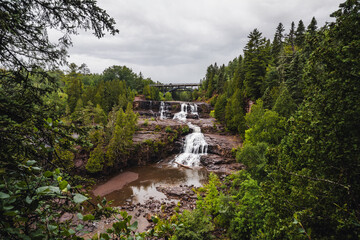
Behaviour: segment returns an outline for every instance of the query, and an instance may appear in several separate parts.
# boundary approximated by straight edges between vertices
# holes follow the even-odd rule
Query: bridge
[[[179,90],[180,91],[192,91],[199,88],[201,84],[199,83],[189,83],[173,84],[169,83],[171,84],[150,84],[150,87],[154,87],[159,88],[160,91],[164,93],[167,92],[171,92]]]

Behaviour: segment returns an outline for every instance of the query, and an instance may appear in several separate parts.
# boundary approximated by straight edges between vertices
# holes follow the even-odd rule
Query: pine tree
[[[280,93],[276,101],[272,110],[276,112],[281,116],[288,118],[294,113],[296,109],[296,105],[289,92],[286,86],[284,84],[280,89]]]
[[[317,27],[317,19],[316,21],[315,17],[313,17],[310,23],[307,28],[306,32],[312,36],[316,33]]]
[[[126,157],[132,144],[132,138],[134,133],[135,133],[138,116],[137,114],[133,112],[131,103],[128,103],[125,114],[121,107],[117,112],[116,115],[115,125],[113,129],[112,136],[106,152],[107,164],[108,166],[112,166],[116,163],[122,162],[120,160],[126,161]],[[124,159],[121,158],[124,157]]]
[[[244,80],[245,92],[246,96],[254,100],[260,98],[265,90],[263,85],[266,72],[266,69],[270,59],[270,47],[269,43],[256,28],[248,36],[249,40],[244,50],[244,68],[245,76]]]
[[[319,32],[321,41],[311,55],[306,65],[305,77],[307,85],[306,91],[307,95],[301,108],[290,122],[289,133],[283,140],[268,162],[273,164],[271,178],[277,179],[270,191],[269,199],[274,199],[274,207],[281,221],[291,221],[296,218],[297,226],[292,229],[296,232],[300,222],[303,227],[303,232],[308,233],[311,229],[311,239],[358,239],[360,234],[359,222],[360,182],[359,174],[360,170],[360,99],[360,90],[359,86],[360,76],[359,56],[360,52],[358,45],[360,38],[360,19],[359,15],[360,5],[359,1],[349,0],[340,5],[340,9],[331,16],[337,17],[335,22]],[[286,228],[282,231],[289,232],[290,228]]]
[[[298,24],[295,34],[296,37],[295,40],[296,45],[300,48],[302,48],[305,40],[305,28],[304,24],[302,20],[301,19],[298,23]]]
[[[295,53],[295,23],[293,22],[292,21],[290,31],[287,37],[288,44],[290,45],[293,53]]]
[[[215,117],[218,121],[223,122],[225,121],[225,109],[227,102],[227,98],[225,94],[218,96],[215,106]]]
[[[100,140],[94,150],[90,152],[90,157],[87,162],[86,166],[85,166],[87,171],[91,173],[101,172],[103,170],[105,161],[105,155],[102,144],[102,140]]]
[[[241,93],[241,89],[236,89],[235,93],[233,95],[228,101],[225,108],[225,118],[226,128],[230,130],[231,131],[240,133],[241,136],[244,136],[245,129],[244,108],[244,98]]]
[[[277,60],[278,62],[278,57],[283,47],[284,37],[284,36],[283,32],[285,31],[284,27],[282,23],[279,23],[276,29],[276,30],[272,44],[272,51],[271,49],[272,56],[276,64]]]

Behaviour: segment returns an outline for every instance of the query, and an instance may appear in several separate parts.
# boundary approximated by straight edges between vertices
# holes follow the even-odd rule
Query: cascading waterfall
[[[181,111],[177,113],[175,113],[173,119],[181,121],[186,121],[187,112],[187,108],[188,104],[186,103],[181,103]]]
[[[166,119],[167,118],[165,114],[166,109],[165,108],[165,104],[162,100],[160,107],[160,120]]]
[[[175,163],[181,164],[187,166],[200,166],[200,160],[201,156],[207,154],[208,145],[205,140],[204,136],[201,132],[201,128],[199,126],[195,125],[190,122],[186,123],[193,131],[192,133],[187,135],[185,139],[185,145],[184,143],[183,153],[179,154],[174,160]],[[181,112],[174,114],[174,119],[177,119],[181,121],[186,121],[187,111],[187,107],[190,106],[191,114],[195,114],[198,115],[197,110],[197,105],[193,104],[181,103]]]
[[[188,103],[181,103],[181,111],[177,113],[175,113],[173,119],[185,122],[187,117],[188,111],[188,107],[190,107],[190,114],[199,116],[198,115],[197,109],[197,105],[194,103],[195,104]]]

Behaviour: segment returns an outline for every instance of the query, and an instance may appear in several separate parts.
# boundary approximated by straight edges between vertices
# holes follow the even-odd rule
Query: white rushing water
[[[160,120],[163,120],[167,118],[165,114],[166,111],[165,104],[162,100],[160,107]]]
[[[194,131],[185,137],[185,142],[182,154],[177,155],[173,162],[177,163],[191,167],[200,165],[200,161],[201,155],[207,154],[208,145],[205,140],[204,136],[201,132],[201,128],[199,126],[195,125],[190,122],[187,122],[188,127]],[[188,106],[190,106],[190,113],[198,116],[197,109],[197,104],[182,103],[180,112],[175,114],[173,119],[176,119],[180,121],[186,121],[187,111]]]
[[[194,103],[181,103],[181,111],[177,113],[175,113],[173,119],[181,121],[186,121],[186,119],[188,112],[188,107],[190,107],[190,114],[199,116],[198,115],[197,109],[197,105]]]

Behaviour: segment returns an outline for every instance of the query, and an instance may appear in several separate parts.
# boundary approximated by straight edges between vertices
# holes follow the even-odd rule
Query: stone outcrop
[[[136,99],[133,103],[133,110],[139,113],[140,116],[152,117],[156,117],[155,118],[160,116],[159,109],[160,109],[161,101],[156,101],[146,100]],[[174,115],[176,113],[180,111],[180,106],[181,102],[177,101],[167,101],[163,103],[166,104],[167,108],[169,111],[166,117],[171,119]],[[198,112],[200,116],[200,118],[208,118],[211,110],[211,105],[203,102],[194,102],[197,104],[198,108]],[[188,114],[187,118],[192,119],[196,119],[199,117],[196,115]],[[190,112],[190,108],[189,111],[187,112]]]

